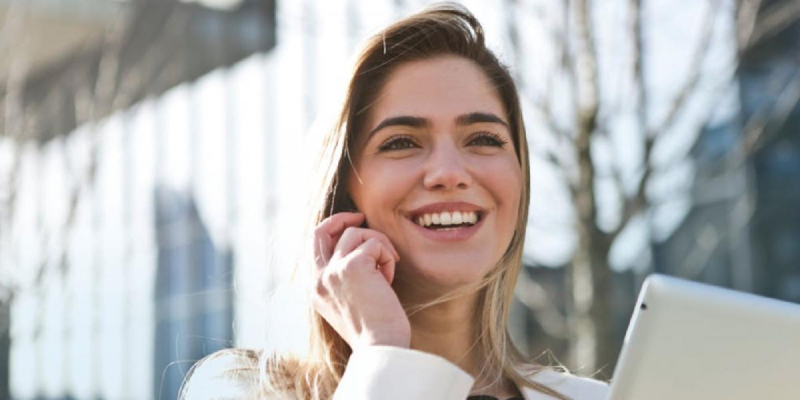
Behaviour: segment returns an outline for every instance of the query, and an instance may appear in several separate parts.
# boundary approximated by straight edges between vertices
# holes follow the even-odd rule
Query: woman
[[[305,359],[269,357],[255,351],[227,350],[201,360],[182,392],[183,398],[404,399],[464,399],[470,396],[535,399],[556,398],[603,399],[606,384],[559,373],[528,362],[512,345],[507,327],[514,286],[521,267],[529,193],[527,145],[517,91],[508,72],[485,46],[481,24],[466,10],[456,5],[441,5],[403,19],[372,38],[358,58],[338,124],[327,137],[322,158],[321,192],[314,220],[312,276],[312,333],[310,353]]]

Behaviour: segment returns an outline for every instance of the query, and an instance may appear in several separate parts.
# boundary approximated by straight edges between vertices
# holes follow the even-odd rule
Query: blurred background
[[[182,378],[193,362],[217,350],[235,346],[302,352],[307,338],[302,294],[290,289],[291,256],[296,242],[289,234],[301,219],[304,161],[328,110],[335,109],[357,45],[389,22],[422,8],[428,2],[405,0],[0,0],[0,399],[175,399]],[[562,363],[578,373],[609,380],[638,291],[648,273],[659,272],[800,303],[800,2],[793,0],[478,0],[462,2],[483,22],[490,45],[510,67],[520,87],[532,155],[532,200],[523,270],[512,315],[512,332],[518,345],[542,363]]]

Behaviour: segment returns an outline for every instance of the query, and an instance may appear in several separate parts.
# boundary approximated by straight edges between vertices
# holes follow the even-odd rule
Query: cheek
[[[487,188],[494,198],[498,205],[502,206],[504,210],[504,214],[510,214],[517,215],[522,191],[522,184],[523,176],[515,157],[508,157],[510,158],[497,159],[485,165],[481,170],[481,177]]]
[[[492,169],[487,169],[487,173],[483,177],[487,188],[497,205],[497,221],[498,225],[495,228],[499,239],[497,251],[502,253],[510,242],[518,223],[522,189],[523,176],[515,158],[513,160],[494,164]]]
[[[413,186],[413,178],[409,172],[412,168],[405,168],[401,166],[387,163],[374,162],[363,165],[354,181],[351,181],[350,190],[361,212],[365,213],[369,224],[375,228],[379,229],[393,222],[399,207]]]

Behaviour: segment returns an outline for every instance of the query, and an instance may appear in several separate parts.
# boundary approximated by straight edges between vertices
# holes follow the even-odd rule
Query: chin
[[[423,287],[433,287],[453,289],[480,281],[491,269],[496,264],[486,256],[484,261],[480,261],[482,257],[477,257],[469,255],[463,255],[456,257],[445,254],[426,257],[413,257],[406,263],[401,262],[398,268],[398,273],[406,278]]]

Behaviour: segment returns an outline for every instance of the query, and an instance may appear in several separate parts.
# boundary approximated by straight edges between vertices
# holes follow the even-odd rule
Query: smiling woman
[[[183,399],[247,398],[344,399],[464,399],[468,396],[535,399],[555,398],[601,399],[607,390],[604,383],[560,373],[530,362],[512,345],[508,331],[508,316],[521,260],[528,206],[529,184],[527,145],[517,91],[509,73],[485,46],[481,25],[469,12],[456,5],[442,5],[407,17],[371,38],[356,63],[339,121],[326,139],[321,156],[318,205],[313,212],[313,260],[300,266],[311,270],[312,331],[310,353],[302,359],[266,355],[255,350],[228,350],[199,361],[183,390]]]
[[[508,248],[518,220],[522,195],[523,175],[513,142],[514,137],[506,120],[508,113],[493,84],[479,66],[469,59],[451,55],[440,55],[399,65],[389,74],[376,102],[372,105],[365,123],[370,134],[357,134],[351,149],[354,169],[347,180],[348,191],[357,209],[364,213],[369,227],[385,234],[398,252],[401,258],[393,287],[403,301],[429,301],[464,284],[479,282],[497,262]]]

